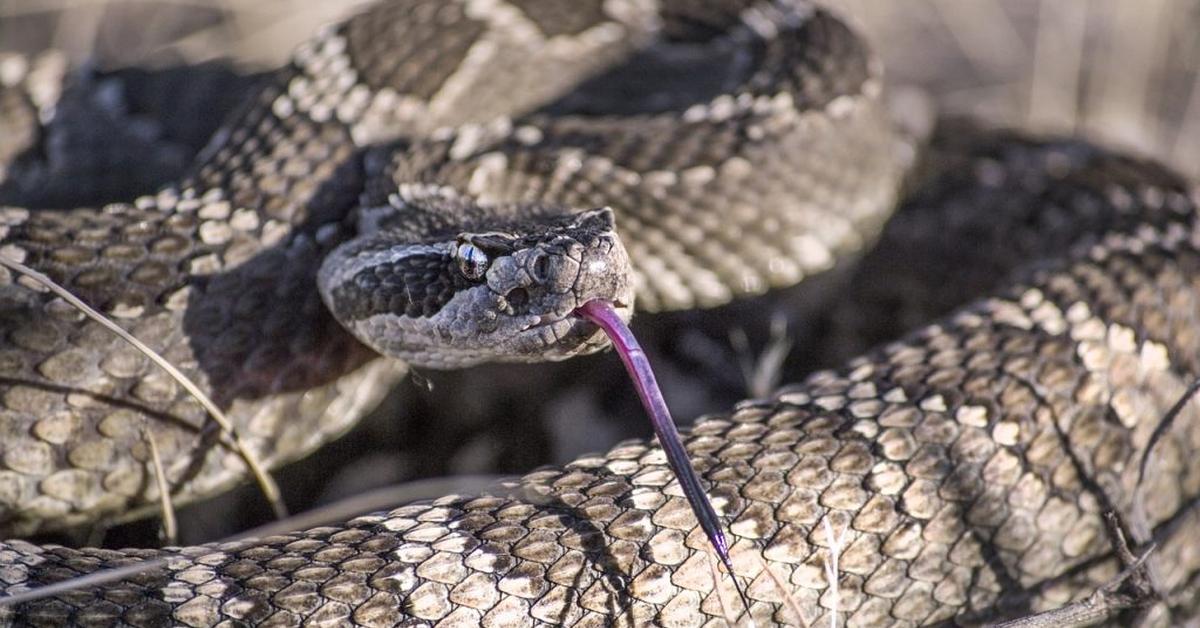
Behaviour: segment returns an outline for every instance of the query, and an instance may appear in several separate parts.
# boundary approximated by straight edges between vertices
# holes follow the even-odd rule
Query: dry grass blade
[[[446,478],[433,478],[384,487],[346,498],[318,508],[273,522],[218,541],[217,544],[234,543],[244,540],[267,537],[344,521],[360,515],[403,505],[426,499],[433,499],[453,493],[480,494],[486,489],[498,487],[504,476],[478,475],[465,475]],[[0,607],[13,605],[119,581],[137,574],[166,566],[168,558],[160,558],[116,568],[99,571],[5,597],[0,597]],[[152,455],[157,458],[157,447],[152,444]],[[160,484],[160,490],[166,491]]]
[[[1099,80],[1092,81],[1088,93],[1085,124],[1095,136],[1149,153],[1157,148],[1157,126],[1160,122],[1149,107],[1152,95],[1156,93],[1153,82],[1155,71],[1166,57],[1170,38],[1168,30],[1170,13],[1168,0],[1146,0],[1142,2],[1111,3],[1111,14],[1101,59],[1092,66]]]
[[[718,565],[720,561],[712,547],[706,547],[707,561],[713,581],[714,589],[721,611],[723,617],[729,626],[737,626],[736,617],[728,600],[722,591],[720,569]],[[746,612],[748,617],[750,617],[750,626],[754,625],[753,618],[749,616],[750,610],[747,606]]]
[[[424,500],[434,499],[453,494],[476,495],[498,485],[506,476],[494,475],[462,475],[413,481],[363,492],[256,528],[231,540],[252,536],[257,537],[269,536],[343,522],[360,515],[381,511]]]
[[[810,624],[805,617],[799,602],[785,581],[777,575],[765,558],[759,553],[758,558],[762,567],[775,586],[779,589],[784,600],[785,605],[795,614],[800,625],[804,628],[809,628]]]
[[[794,345],[794,341],[788,333],[788,322],[786,317],[779,312],[771,317],[769,340],[762,352],[756,356],[751,348],[747,334],[743,328],[736,327],[729,331],[729,340],[736,356],[745,382],[747,395],[756,398],[766,398],[779,384],[783,375],[783,366]]]
[[[151,433],[147,429],[143,429],[142,434],[149,447],[154,470],[156,483],[160,493],[161,509],[162,513],[163,535],[168,544],[173,545],[177,543],[178,533],[175,511],[172,501],[170,489],[157,445]]]
[[[88,574],[15,594],[0,597],[0,607],[9,606],[101,585],[119,581],[131,576],[167,565],[166,558],[160,558]],[[169,487],[158,447],[148,430],[143,429],[143,435],[149,447],[157,485],[160,493],[164,537],[169,544],[176,544],[178,527]],[[0,263],[7,261],[0,255]]]
[[[1039,9],[1027,116],[1026,121],[1031,128],[1050,131],[1070,133],[1075,131],[1079,115],[1077,97],[1082,71],[1089,4],[1085,2],[1061,2],[1043,0],[1039,5]]]
[[[287,513],[278,486],[255,455],[251,452],[226,416],[206,394],[189,378],[159,354],[112,321],[89,306],[45,275],[21,263],[0,255],[0,265],[25,276],[40,284],[130,344],[165,371],[202,405],[230,441],[230,445],[241,457],[253,475],[264,496],[269,502],[277,518],[287,517]]]
[[[973,3],[960,0],[932,0],[932,5],[958,43],[961,53],[984,75],[1002,76],[1010,74],[1012,66],[1023,58],[1024,45],[1018,29],[1014,26],[1001,4],[992,0],[977,0]]]
[[[843,528],[840,534],[835,535],[828,515],[822,519],[823,528],[829,548],[830,557],[826,564],[826,575],[829,583],[831,596],[830,627],[837,628],[838,612],[841,606],[840,602],[839,577],[840,573],[839,560],[844,547],[845,537],[850,528],[848,524]]]
[[[1190,91],[1189,99],[1180,129],[1171,152],[1171,156],[1175,162],[1185,169],[1185,173],[1193,178],[1200,177],[1200,69],[1193,79]]]
[[[168,565],[168,558],[159,558],[143,562],[101,571],[39,587],[31,590],[0,597],[0,608],[15,605],[68,593],[90,587],[117,582],[141,573]]]

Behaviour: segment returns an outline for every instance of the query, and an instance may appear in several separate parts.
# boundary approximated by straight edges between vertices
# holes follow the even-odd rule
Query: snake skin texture
[[[1099,515],[1110,508],[1160,546],[1149,562],[1164,602],[1151,613],[1151,625],[1170,625],[1193,612],[1200,580],[1200,469],[1191,453],[1200,442],[1200,423],[1190,407],[1155,447],[1144,482],[1137,484],[1138,465],[1158,421],[1196,375],[1199,243],[1196,209],[1183,184],[1155,166],[1070,144],[1042,146],[1026,141],[1017,156],[983,152],[935,184],[1017,184],[1057,215],[1077,218],[1082,227],[1068,253],[1028,267],[1023,279],[906,338],[763,399],[699,421],[685,440],[719,508],[730,518],[735,566],[746,583],[758,624],[797,623],[763,565],[789,586],[809,621],[825,622],[834,602],[823,570],[831,555],[823,525],[848,532],[839,560],[839,607],[849,625],[915,625],[948,621],[967,623],[1050,608],[1087,594],[1119,571]],[[104,587],[19,606],[11,612],[32,624],[82,623],[217,625],[226,620],[271,625],[353,621],[365,625],[703,625],[726,617],[712,582],[707,546],[656,445],[633,441],[559,469],[531,472],[504,495],[443,499],[324,528],[241,543],[162,550],[77,550],[10,542],[3,547],[4,578],[26,587],[149,558],[170,556],[168,567]],[[979,217],[1003,206],[1012,194],[998,185],[979,209]],[[1024,245],[1051,251],[1063,243],[1051,237]],[[1013,213],[1013,233],[1040,232]],[[1007,151],[1019,140],[1004,135],[992,141]],[[906,214],[942,211],[919,203]],[[1002,180],[1021,173],[1024,183]]]
[[[251,450],[269,467],[300,457],[353,425],[405,373],[403,364],[381,360],[343,331],[319,299],[314,278],[325,254],[354,233],[348,217],[368,183],[358,149],[401,137],[413,183],[438,182],[519,201],[533,196],[584,209],[609,204],[619,207],[618,226],[637,273],[633,280],[641,310],[717,305],[739,294],[758,293],[820,271],[872,239],[893,204],[906,143],[891,132],[870,53],[839,20],[802,3],[677,3],[663,7],[596,0],[586,29],[558,32],[536,3],[387,1],[306,43],[216,134],[183,182],[132,202],[62,212],[4,208],[0,216],[5,254],[40,269],[119,322],[194,378],[224,407]],[[7,333],[0,348],[5,437],[0,456],[0,529],[9,534],[136,517],[158,506],[146,439],[154,438],[178,502],[209,494],[243,479],[246,467],[218,436],[197,403],[128,346],[56,300],[4,274],[0,322]],[[705,27],[732,32],[691,56],[731,56],[745,72],[720,77],[713,94],[673,91],[676,101],[643,103],[667,109],[642,115],[541,113],[477,125],[466,124],[532,111],[643,46],[660,27],[685,40],[712,37]],[[53,69],[6,73],[5,107],[33,120],[48,113],[54,95],[38,79]],[[21,141],[39,149],[36,132]],[[628,84],[620,73],[608,83]]]
[[[685,441],[732,533],[734,562],[759,625],[799,622],[766,569],[783,581],[809,621],[827,622],[835,610],[851,625],[972,623],[1054,607],[1088,594],[1120,571],[1100,515],[1115,510],[1135,542],[1159,544],[1148,564],[1161,600],[1146,615],[1152,626],[1196,616],[1200,574],[1200,422],[1190,406],[1156,444],[1141,484],[1137,470],[1156,426],[1200,371],[1196,325],[1200,312],[1200,224],[1189,186],[1158,166],[1085,146],[984,134],[981,148],[960,161],[940,165],[899,217],[899,229],[959,217],[941,233],[949,240],[986,224],[997,235],[966,257],[1026,258],[1014,283],[1006,262],[983,266],[996,290],[936,323],[830,371],[696,423]],[[48,270],[196,373],[233,411],[255,449],[272,462],[297,456],[349,426],[403,370],[369,356],[326,316],[309,282],[322,254],[346,236],[332,228],[357,196],[357,169],[336,167],[358,146],[386,139],[394,119],[347,125],[318,120],[348,101],[363,120],[386,115],[419,128],[415,104],[393,94],[387,107],[336,84],[292,88],[321,73],[308,65],[361,67],[358,84],[389,85],[432,103],[446,90],[427,75],[363,61],[386,54],[436,65],[470,57],[469,33],[435,40],[410,36],[429,25],[392,18],[386,4],[303,50],[211,148],[190,182],[134,204],[54,213],[4,209],[6,251]],[[0,588],[11,593],[138,560],[167,557],[167,565],[121,582],[0,609],[0,622],[24,625],[437,625],[718,625],[741,612],[727,577],[715,589],[706,544],[656,445],[633,441],[558,469],[536,471],[491,496],[452,496],[331,527],[236,543],[160,550],[72,549],[14,541],[0,543]],[[203,428],[203,414],[139,358],[59,304],[8,285],[3,289],[4,443],[0,496],[8,533],[20,533],[146,507],[154,498],[143,429],[168,457],[188,463],[167,471],[193,496],[239,480],[242,463]],[[822,190],[856,189],[857,169],[872,144],[887,183],[871,203],[888,204],[894,143],[875,123],[839,125],[811,116],[823,160],[800,155],[800,174],[821,167],[848,180]],[[638,302],[656,308],[707,306],[728,297],[715,285],[755,293],[777,282],[738,267],[692,285],[642,288]],[[478,3],[523,12],[541,33],[579,38],[615,2],[595,3],[596,11],[555,12],[551,2]],[[673,278],[655,263],[669,237],[633,217],[627,224],[645,276]],[[821,259],[779,281],[786,284],[866,242],[882,217],[863,218]],[[489,115],[486,99],[448,98],[436,114],[451,125]],[[258,285],[267,277],[292,307],[252,326],[241,315],[265,311]],[[838,559],[838,605],[824,571],[832,556],[825,525],[847,534]],[[194,274],[186,289],[163,290],[182,263]],[[381,37],[397,38],[413,52],[363,49]],[[115,275],[134,281],[124,294],[103,292]],[[818,109],[854,112],[862,106],[831,99]],[[146,405],[183,425],[142,418]],[[413,11],[434,21],[435,8]],[[114,243],[116,232],[138,244]]]

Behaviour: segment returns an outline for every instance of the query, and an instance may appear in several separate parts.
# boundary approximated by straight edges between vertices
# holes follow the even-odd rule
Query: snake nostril
[[[511,307],[522,307],[528,303],[529,298],[529,294],[527,290],[523,288],[516,288],[506,293],[505,298]]]
[[[539,283],[544,283],[549,279],[550,267],[550,260],[549,255],[542,253],[535,258],[531,267],[532,278]]]

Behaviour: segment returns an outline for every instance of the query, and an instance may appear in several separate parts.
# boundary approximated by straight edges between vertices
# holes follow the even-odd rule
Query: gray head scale
[[[323,263],[318,279],[323,300],[343,326],[375,351],[427,368],[458,368],[486,362],[530,362],[560,360],[608,347],[607,337],[595,325],[573,314],[575,309],[592,299],[602,299],[614,304],[626,320],[632,315],[634,294],[630,259],[615,231],[613,210],[606,208],[565,215],[536,215],[546,210],[514,207],[486,210],[472,204],[451,209],[431,207],[398,225],[381,225],[378,231],[340,245]]]

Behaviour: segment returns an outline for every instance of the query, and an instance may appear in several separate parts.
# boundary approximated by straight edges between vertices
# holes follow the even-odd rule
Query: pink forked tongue
[[[601,328],[610,339],[632,379],[670,466],[705,534],[729,572],[748,612],[749,602],[737,581],[728,550],[728,543],[721,527],[721,522],[702,487],[697,474],[689,459],[669,410],[664,400],[648,360],[632,332],[608,301],[594,300],[586,303],[575,311]]]

